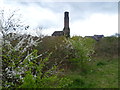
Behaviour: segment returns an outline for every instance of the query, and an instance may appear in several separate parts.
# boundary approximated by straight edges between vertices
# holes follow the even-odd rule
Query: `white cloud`
[[[57,16],[50,10],[44,8],[33,6],[35,7],[29,7],[24,10],[26,13],[24,13],[24,17],[25,16],[27,20],[30,25],[30,26],[34,27],[39,25],[44,27],[45,26],[46,26],[45,24],[54,23],[56,22],[57,18]],[[48,26],[49,26],[48,24],[47,27]]]
[[[111,35],[117,32],[118,32],[118,15],[115,14],[111,15],[100,13],[94,13],[96,14],[92,14],[90,17],[90,18],[83,20],[79,20],[72,23],[71,24],[71,35],[79,35],[83,36],[87,35],[102,34],[106,35],[107,36]]]
[[[0,0],[0,6],[4,5],[3,4],[3,0]]]

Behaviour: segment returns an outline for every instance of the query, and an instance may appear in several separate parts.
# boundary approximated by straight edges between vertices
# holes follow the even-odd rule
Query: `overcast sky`
[[[34,28],[38,26],[43,27],[43,33],[47,35],[51,35],[54,31],[59,31],[63,30],[64,24],[64,12],[67,11],[69,12],[70,24],[70,33],[73,37],[73,35],[87,36],[97,34],[102,34],[106,36],[109,36],[114,34],[118,32],[118,3],[117,1],[113,2],[115,0],[112,0],[112,2],[82,2],[78,0],[73,2],[73,1],[70,0],[62,2],[52,2],[54,1],[49,2],[45,2],[42,0],[20,0],[1,0],[0,3],[0,7],[4,8],[15,9],[20,9],[20,13],[22,14],[25,21],[31,27],[29,31],[31,34],[35,34],[34,30],[31,28]]]

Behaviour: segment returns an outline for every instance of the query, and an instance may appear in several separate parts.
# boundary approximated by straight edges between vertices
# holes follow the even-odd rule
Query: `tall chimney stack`
[[[68,37],[70,37],[70,33],[69,22],[69,12],[65,11],[67,12],[64,12],[64,27],[63,31],[65,36]]]
[[[67,28],[69,27],[69,12],[65,12],[64,15],[64,27]]]

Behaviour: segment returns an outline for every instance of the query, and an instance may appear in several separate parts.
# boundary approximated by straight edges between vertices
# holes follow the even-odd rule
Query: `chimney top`
[[[65,13],[70,13],[67,11],[65,11]]]

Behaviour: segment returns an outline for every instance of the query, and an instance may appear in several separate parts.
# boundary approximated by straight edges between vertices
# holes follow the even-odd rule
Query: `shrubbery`
[[[65,69],[66,70],[73,68],[73,66],[80,65],[81,65],[80,68],[81,66],[80,70],[81,69],[85,66],[86,67],[84,64],[88,63],[91,59],[91,56],[94,52],[94,47],[95,41],[93,39],[89,38],[84,38],[77,36],[74,37],[66,39],[65,37],[47,37],[43,38],[41,43],[39,44],[38,45],[36,48],[39,52],[39,54],[44,54],[43,57],[44,58],[48,53],[52,52],[52,54],[50,58],[49,57],[50,62],[49,63],[48,61],[49,65],[56,64],[61,68],[61,67]]]
[[[15,35],[7,35],[5,39],[3,42],[4,46],[2,48],[2,75],[2,87],[7,88],[14,88],[12,87],[19,88],[63,88],[71,86],[75,81],[70,78],[68,78],[66,73],[67,71],[78,70],[80,75],[85,74],[87,74],[87,72],[91,72],[91,68],[90,64],[92,60],[91,57],[93,54],[98,55],[104,55],[102,56],[109,55],[116,55],[117,53],[117,48],[119,48],[117,42],[118,39],[114,37],[106,37],[97,42],[93,39],[89,38],[84,38],[79,36],[75,36],[71,38],[59,37],[49,37],[47,36],[43,38],[35,37],[28,35],[17,35],[13,34]]]
[[[69,60],[73,62],[71,63],[75,63],[75,65],[77,65],[81,68],[78,68],[82,70],[82,72],[86,72],[89,68],[88,65],[91,60],[91,56],[94,52],[94,48],[95,40],[94,40],[90,38],[86,38],[80,37],[74,36],[76,37],[72,37],[70,41],[71,41],[73,49],[74,49],[74,52],[72,54],[75,56]]]
[[[104,37],[104,38],[100,40],[100,41],[95,44],[95,52],[96,52],[95,56],[100,57],[107,57],[111,58],[116,57],[114,58],[118,57],[118,53],[120,52],[118,52],[120,49],[118,45],[118,44],[120,40],[117,40],[120,38],[116,37]]]
[[[80,64],[80,70],[85,69],[85,68],[87,64],[86,63],[90,61],[90,57],[93,52],[93,40],[91,39],[79,37],[75,37],[68,39],[67,39],[64,37],[49,37],[39,38],[35,39],[35,37],[27,36],[21,36],[17,37],[15,35],[9,36],[11,35],[7,35],[4,41],[4,45],[2,49],[3,53],[2,54],[2,58],[3,82],[3,87],[15,87],[28,88],[26,87],[35,88],[42,88],[46,87],[51,88],[65,87],[72,82],[71,80],[64,77],[64,70],[68,70],[77,65],[79,66]],[[12,38],[13,38],[14,36],[14,40],[9,39]]]
[[[31,40],[29,36],[29,40],[27,38],[23,37],[21,40],[16,42],[16,46],[14,43],[14,46],[10,43],[13,42],[8,39],[2,41],[6,41],[4,43],[4,45],[2,48],[2,83],[2,87],[7,88],[18,88],[16,87],[23,88],[44,88],[44,87],[48,88],[52,88],[65,87],[72,82],[71,80],[64,77],[60,77],[59,75],[63,72],[57,67],[59,66],[52,64],[51,67],[48,68],[48,64],[50,56],[51,58],[52,53],[48,53],[48,54],[46,57],[42,58],[42,54],[38,54],[38,50],[34,49],[33,50],[33,46],[38,45],[34,43],[38,41],[36,41],[32,42],[33,38],[31,38]]]
[[[38,50],[38,53],[43,55],[42,58],[46,57],[47,54],[51,52],[52,52],[52,54],[50,58],[49,59],[50,61],[48,63],[50,68],[50,65],[54,64],[59,65],[60,68],[62,64],[63,66],[63,62],[65,65],[65,62],[67,62],[69,57],[72,52],[71,53],[71,48],[70,44],[66,38],[64,37],[44,37],[42,40],[42,42],[38,44],[39,45],[35,48]]]

